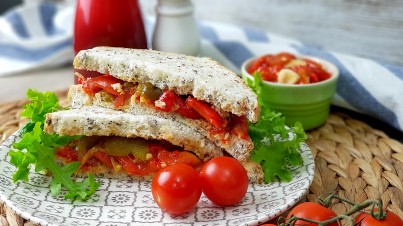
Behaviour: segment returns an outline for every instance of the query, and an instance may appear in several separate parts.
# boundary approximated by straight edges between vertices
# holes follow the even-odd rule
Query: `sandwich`
[[[98,47],[79,52],[74,59],[74,66],[76,70],[98,72],[99,76],[87,78],[76,72],[80,84],[71,87],[68,94],[70,109],[46,114],[45,132],[71,136],[80,135],[80,138],[61,148],[57,152],[62,161],[80,161],[82,172],[88,171],[110,177],[127,174],[140,178],[150,178],[159,169],[173,163],[184,162],[196,168],[215,156],[228,155],[238,159],[244,166],[251,182],[263,182],[263,173],[259,164],[249,160],[250,153],[253,148],[253,143],[248,134],[248,120],[253,123],[259,119],[260,111],[256,94],[234,73],[210,58],[202,58],[151,50],[142,50],[107,47]]]
[[[254,123],[259,119],[260,111],[256,94],[233,72],[210,58],[202,58],[150,50],[144,50],[104,47],[98,47],[79,52],[74,60],[74,69],[99,72],[100,76],[94,78],[86,79],[78,75],[81,85],[74,86],[70,89],[69,98],[73,108],[92,105],[138,114],[150,114],[171,119],[192,126],[230,154],[241,161],[248,159],[250,152],[253,148],[253,144],[247,133],[247,119]]]

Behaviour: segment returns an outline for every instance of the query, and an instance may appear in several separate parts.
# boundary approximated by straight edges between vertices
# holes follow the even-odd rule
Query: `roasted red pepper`
[[[127,156],[114,156],[113,158],[119,163],[128,174],[135,175],[146,175],[148,174],[157,172],[160,168],[160,166],[158,162],[154,159],[144,162],[134,162],[134,161],[131,157]]]
[[[109,75],[103,75],[105,76],[101,76],[90,78],[84,81],[81,81],[83,86],[84,91],[87,93],[94,94],[102,89],[111,94],[117,96],[122,93],[113,88],[114,83],[115,84],[120,84],[123,82],[122,81],[116,78]]]
[[[181,97],[175,94],[174,92],[167,90],[162,94],[157,103],[160,103],[155,105],[156,110],[161,110],[167,112],[175,112],[183,116],[184,117],[192,119],[197,119],[201,118],[200,114],[199,114],[194,110],[186,104],[185,100]]]
[[[217,128],[221,128],[226,126],[226,121],[210,106],[190,96],[186,99],[186,105],[192,108],[204,118],[211,124]]]
[[[68,146],[64,146],[66,147],[59,147],[57,150],[56,155],[57,155],[67,160],[70,162],[78,161],[78,156],[76,151],[72,148]]]
[[[232,131],[237,135],[237,137],[244,139],[250,139],[248,133],[248,122],[246,116],[241,116],[233,115],[231,118],[230,122]]]
[[[305,58],[298,58],[294,55],[286,52],[282,52],[274,55],[272,54],[265,55],[253,61],[248,69],[249,74],[253,74],[258,71],[263,80],[271,82],[278,82],[278,75],[282,69],[286,68],[295,71],[299,76],[299,80],[294,84],[308,84],[322,81],[331,77],[330,73],[325,70],[322,65],[312,60]]]
[[[174,92],[167,90],[168,91],[164,91],[158,101],[161,102],[161,105],[155,105],[155,109],[160,110],[166,112],[171,112],[175,110],[174,107],[175,107],[176,99],[178,98],[176,94]]]
[[[102,163],[106,166],[111,169],[113,169],[112,161],[111,160],[111,156],[104,152],[100,151],[94,153],[93,157]]]

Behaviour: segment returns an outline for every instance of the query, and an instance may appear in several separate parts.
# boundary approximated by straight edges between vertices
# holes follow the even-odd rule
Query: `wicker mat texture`
[[[315,159],[316,166],[314,179],[309,192],[304,200],[315,201],[320,195],[334,193],[355,202],[361,202],[367,199],[375,199],[381,196],[385,206],[403,218],[403,144],[389,137],[383,132],[372,128],[364,122],[351,118],[348,114],[337,112],[332,112],[326,123],[319,128],[308,132],[308,138],[307,143],[311,149]],[[22,100],[8,103],[0,104],[0,142],[2,142],[27,122],[20,118],[20,113],[27,100]],[[24,220],[0,202],[0,225],[35,225]],[[351,207],[343,203],[335,203],[331,208],[338,213],[344,212]],[[65,101],[66,92],[58,92],[61,101]]]

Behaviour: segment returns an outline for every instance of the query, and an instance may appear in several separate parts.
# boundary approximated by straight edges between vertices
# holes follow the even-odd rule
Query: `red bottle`
[[[98,46],[110,46],[143,49],[147,48],[147,44],[143,21],[141,11],[137,0],[78,0],[77,2],[74,29],[74,50],[76,55],[81,50],[92,48]],[[85,76],[92,76],[91,73],[80,71]],[[77,79],[75,77],[75,83],[77,83]]]

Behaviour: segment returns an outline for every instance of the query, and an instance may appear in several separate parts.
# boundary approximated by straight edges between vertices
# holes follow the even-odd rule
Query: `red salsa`
[[[264,55],[253,62],[248,69],[248,73],[253,74],[256,72],[258,72],[264,81],[275,82],[289,84],[309,84],[318,82],[323,81],[331,77],[331,74],[322,67],[322,65],[312,60],[305,58],[299,58],[294,55],[290,53],[284,52],[280,52],[282,53]]]

